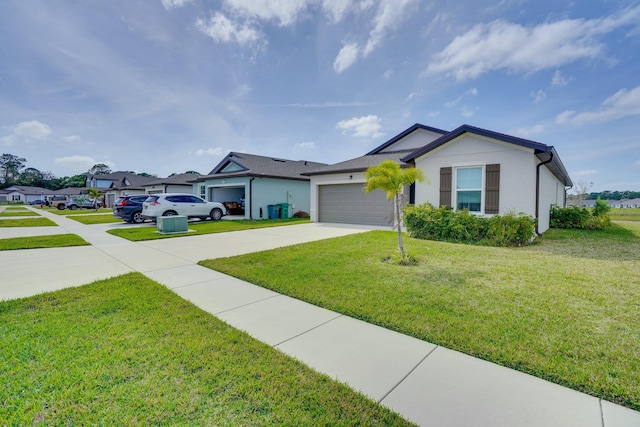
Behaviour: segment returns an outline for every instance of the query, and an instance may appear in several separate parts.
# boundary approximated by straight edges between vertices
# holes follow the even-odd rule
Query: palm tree
[[[98,189],[96,188],[88,188],[87,191],[88,196],[93,199],[93,205],[95,210],[97,211],[98,209],[98,198],[100,197],[100,193]]]
[[[365,175],[367,182],[365,189],[367,193],[377,189],[385,190],[388,200],[394,200],[394,219],[398,234],[398,245],[400,256],[404,259],[405,255],[402,240],[402,232],[401,228],[402,222],[401,212],[402,212],[401,202],[404,185],[410,185],[417,181],[424,182],[424,175],[421,170],[414,167],[402,169],[397,162],[389,160],[384,160],[379,165],[370,167],[366,170]]]

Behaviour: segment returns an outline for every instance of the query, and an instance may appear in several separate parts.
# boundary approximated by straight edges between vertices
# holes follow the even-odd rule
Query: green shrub
[[[606,201],[601,200],[598,198],[593,209],[583,207],[573,206],[562,208],[554,205],[551,210],[550,223],[550,227],[555,228],[598,230],[603,229],[611,224],[610,218],[608,214],[611,208]]]
[[[444,207],[436,208],[430,204],[426,203],[417,206],[407,205],[404,210],[404,222],[410,237],[425,239],[466,243],[475,243],[496,246],[518,246],[526,244],[535,237],[535,219],[525,215],[517,215],[513,213],[502,216],[494,216],[489,218],[475,215],[466,210],[455,211],[449,210]]]

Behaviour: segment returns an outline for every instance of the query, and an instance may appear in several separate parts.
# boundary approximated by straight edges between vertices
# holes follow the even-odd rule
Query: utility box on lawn
[[[164,234],[171,233],[183,233],[188,231],[188,218],[185,216],[165,216],[157,218],[157,231]]]

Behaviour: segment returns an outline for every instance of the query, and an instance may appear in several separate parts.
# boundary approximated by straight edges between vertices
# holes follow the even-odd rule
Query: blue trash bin
[[[277,219],[279,218],[280,210],[280,206],[278,205],[268,205],[268,215],[269,219]]]

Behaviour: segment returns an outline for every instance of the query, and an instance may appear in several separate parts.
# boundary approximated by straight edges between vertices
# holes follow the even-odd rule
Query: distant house
[[[116,199],[122,196],[126,195],[145,194],[145,188],[142,186],[147,183],[159,179],[155,177],[144,177],[131,172],[119,171],[108,174],[100,175],[88,175],[86,179],[86,186],[89,188],[96,188],[105,195],[105,205],[112,208]]]
[[[195,173],[184,173],[182,174],[177,174],[164,178],[159,178],[149,181],[142,185],[142,186],[147,194],[168,193],[193,193],[193,185],[192,181],[199,178],[202,175]]]
[[[257,219],[268,217],[268,206],[285,203],[290,206],[289,217],[293,213],[300,210],[308,212],[310,208],[309,191],[310,178],[302,174],[325,164],[301,160],[298,161],[243,153],[231,152],[207,175],[199,177],[192,182],[194,194],[198,195],[210,201],[225,203],[232,213],[242,214],[247,218]]]
[[[44,200],[56,193],[52,190],[40,187],[14,185],[4,189],[0,193],[0,202],[23,203],[28,203],[37,200]]]
[[[451,209],[466,209],[478,215],[490,215],[522,212],[538,219],[538,232],[543,232],[549,228],[550,207],[554,205],[565,206],[565,189],[573,184],[554,147],[536,142],[466,125],[449,132],[419,124],[415,124],[362,157],[315,170],[308,174],[311,178],[311,217],[313,221],[387,225],[392,223],[392,206],[380,189],[366,195],[363,190],[365,182],[364,173],[367,168],[384,160],[394,160],[404,167],[416,166],[424,172],[430,181],[413,185],[405,190],[407,201],[417,204],[428,202],[435,206],[445,206]]]

